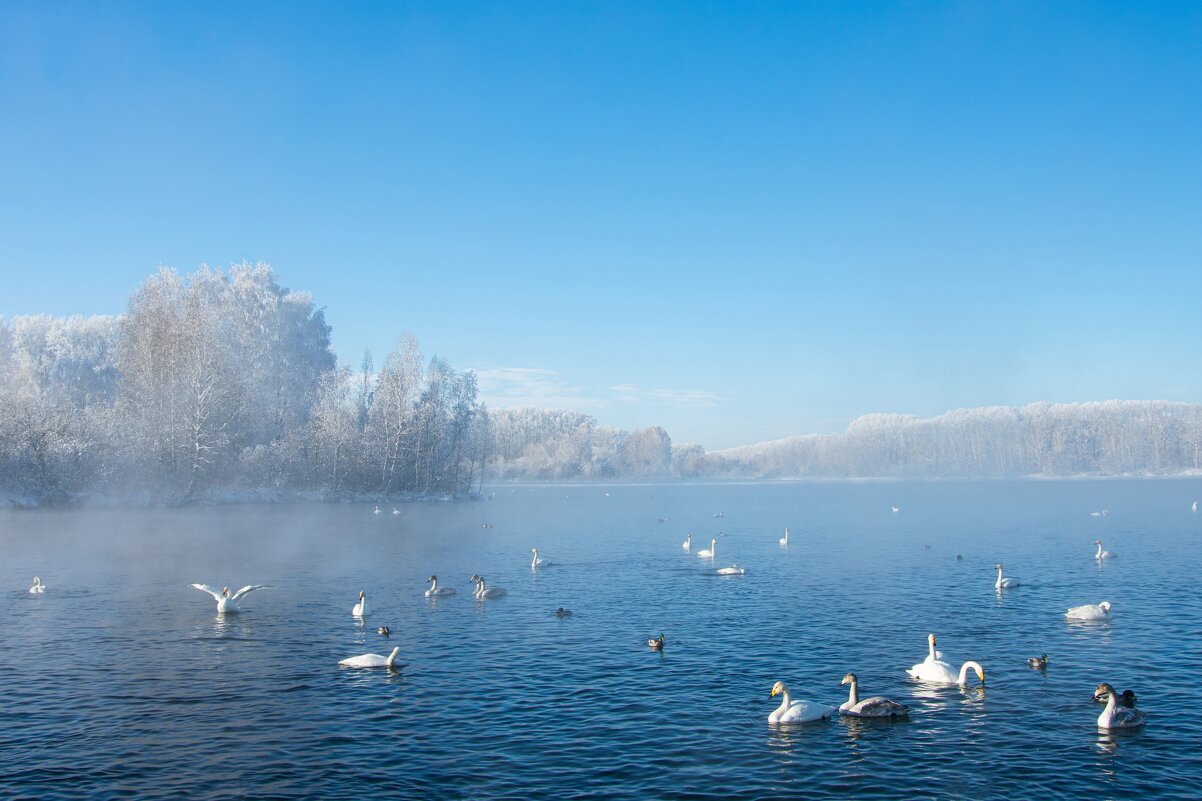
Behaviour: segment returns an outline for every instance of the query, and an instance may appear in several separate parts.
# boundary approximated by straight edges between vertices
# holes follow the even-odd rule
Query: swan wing
[[[208,593],[216,600],[220,602],[223,598],[221,591],[215,590],[206,584],[194,583],[189,586]]]
[[[787,710],[782,713],[775,722],[782,723],[805,723],[829,717],[838,710],[834,707],[803,700],[798,700],[792,702]]]
[[[852,706],[845,704],[840,708],[841,714],[864,717],[883,717],[904,716],[908,714],[909,708],[903,704],[879,696],[865,699]]]
[[[235,592],[232,596],[232,600],[237,601],[250,592],[256,590],[270,588],[270,585],[246,585]]]
[[[384,666],[387,662],[387,657],[376,654],[364,654],[359,656],[348,658],[340,661],[338,665],[350,667],[375,667]]]
[[[940,661],[931,661],[928,657],[926,661],[913,666],[913,668],[906,671],[911,677],[922,681],[938,683],[957,683],[957,676],[952,670],[950,664]]]

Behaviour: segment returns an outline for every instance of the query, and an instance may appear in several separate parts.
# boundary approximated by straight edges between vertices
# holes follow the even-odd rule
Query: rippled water
[[[500,487],[488,502],[404,505],[376,516],[364,505],[251,506],[137,511],[83,510],[0,513],[0,637],[0,797],[103,798],[586,798],[959,797],[1196,798],[1202,777],[1197,679],[1202,669],[1198,576],[1202,515],[1188,511],[1202,480],[1140,481]],[[853,669],[865,694],[885,694],[913,707],[909,721],[834,720],[777,729],[766,724],[773,681],[785,680],[799,696],[836,705],[847,698],[839,680]],[[986,667],[986,689],[934,688],[910,682],[903,670],[924,658],[929,631],[952,663],[974,658]],[[1136,691],[1151,720],[1144,731],[1100,735],[1091,690],[1102,680]],[[273,585],[246,598],[242,615],[217,618],[211,598],[187,586],[192,582]],[[401,646],[401,671],[344,669],[339,658]],[[691,531],[697,548],[718,536],[717,567],[737,561],[748,574],[724,578],[679,545]],[[1071,625],[1061,617],[1068,606],[1112,600],[1115,618],[1109,624]],[[477,603],[466,580],[474,572],[509,591],[505,598]],[[460,594],[433,603],[421,596],[431,572]],[[1023,586],[997,596],[992,566],[1000,559]],[[370,604],[365,627],[349,615],[361,589]],[[1119,557],[1101,566],[1091,557],[1096,536]],[[1027,656],[1050,655],[1046,673],[1026,667]],[[554,565],[530,570],[532,545]],[[35,573],[48,585],[42,597],[26,592]],[[668,644],[661,655],[644,644],[662,631]],[[787,550],[776,541],[790,527]]]

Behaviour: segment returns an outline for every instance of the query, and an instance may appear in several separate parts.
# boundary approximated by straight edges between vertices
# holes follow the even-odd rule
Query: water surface
[[[391,505],[375,516],[370,505],[237,506],[155,510],[59,510],[0,513],[0,638],[0,798],[583,798],[964,797],[1193,798],[1202,775],[1196,682],[1202,670],[1197,582],[1202,515],[1189,512],[1202,481],[830,483],[496,487],[491,501]],[[784,679],[798,696],[835,705],[847,699],[839,680],[849,669],[859,675],[862,693],[888,695],[914,709],[906,722],[835,720],[781,729],[767,725],[772,682]],[[986,688],[932,687],[911,682],[903,670],[923,658],[929,631],[951,663],[975,658],[986,667]],[[1099,733],[1091,691],[1102,680],[1136,691],[1151,720],[1143,732]],[[242,615],[217,617],[212,598],[187,586],[271,584],[247,597]],[[401,646],[401,671],[339,669],[339,658]],[[1111,623],[1075,626],[1062,619],[1066,607],[1104,599],[1115,604]],[[477,603],[466,580],[474,572],[509,591],[505,598]],[[431,572],[460,593],[436,602],[422,597]],[[999,559],[1022,586],[998,596],[992,567]],[[719,539],[713,564],[680,549],[690,531],[697,549]],[[361,589],[370,608],[364,626],[349,615]],[[1101,565],[1091,557],[1098,536],[1118,557]],[[742,577],[717,577],[711,570],[735,562],[749,569]],[[1046,673],[1026,667],[1027,656],[1050,655]],[[669,645],[660,655],[644,640],[663,632]],[[42,597],[26,592],[36,573],[49,587]],[[530,570],[531,546],[554,565]]]

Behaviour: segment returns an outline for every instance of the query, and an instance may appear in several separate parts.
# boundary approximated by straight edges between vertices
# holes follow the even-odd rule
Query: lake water
[[[680,798],[1197,798],[1202,780],[1200,546],[1202,480],[1065,482],[837,483],[497,487],[491,501],[407,504],[374,516],[371,505],[230,506],[182,509],[0,511],[0,718],[0,798]],[[912,706],[908,721],[833,720],[776,729],[767,723],[772,682],[784,679],[798,696],[835,705],[847,699],[839,680],[855,670],[864,695],[884,694]],[[921,686],[903,672],[925,656],[930,631],[950,663],[974,659],[985,666],[986,689]],[[1150,720],[1143,731],[1100,734],[1091,695],[1099,681],[1135,690]],[[273,585],[246,597],[241,615],[219,618],[212,599],[187,585]],[[340,669],[340,658],[401,646],[401,671]],[[1067,606],[1111,600],[1112,622],[1069,625]],[[505,598],[478,603],[466,580],[474,572],[509,591]],[[680,549],[690,531],[697,549],[718,537],[715,565]],[[993,566],[999,559],[1022,585],[998,597]],[[459,595],[434,602],[422,597],[431,572]],[[364,626],[349,614],[362,589],[370,605]],[[1097,537],[1119,556],[1101,565],[1092,558]],[[748,569],[741,577],[717,577],[711,569],[735,562]],[[1048,653],[1047,672],[1029,669],[1025,658]],[[556,564],[531,571],[529,548]],[[662,631],[668,644],[661,655],[644,643]],[[36,573],[49,589],[39,597],[26,592]]]

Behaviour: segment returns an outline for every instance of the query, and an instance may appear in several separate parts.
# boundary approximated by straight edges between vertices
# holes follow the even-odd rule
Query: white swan
[[[359,602],[352,607],[352,615],[355,617],[363,617],[366,612],[366,606],[365,593],[361,590],[359,598]]]
[[[40,577],[35,576],[33,580],[33,584],[29,590],[29,593],[36,594],[40,594],[44,592],[45,588],[41,581]]]
[[[209,593],[217,601],[217,614],[238,613],[240,610],[238,605],[241,599],[254,590],[271,588],[267,585],[246,585],[231,595],[229,587],[224,587],[220,592],[205,584],[194,583],[190,585],[199,590]]]
[[[716,539],[711,539],[711,545],[709,549],[705,549],[698,551],[696,555],[700,558],[713,558],[715,554]]]
[[[545,566],[549,566],[551,563],[546,560],[539,557],[538,554],[537,548],[530,548],[533,555],[531,564],[531,568],[534,569]]]
[[[432,586],[424,593],[425,597],[443,597],[456,594],[456,589],[449,587],[439,587],[437,583],[437,576],[432,575],[426,580]]]
[[[1066,619],[1077,620],[1108,620],[1112,606],[1110,602],[1104,600],[1097,604],[1086,604],[1068,609],[1065,615]]]
[[[392,509],[392,514],[395,515],[399,515],[400,513],[398,509],[394,507],[393,511]]]
[[[891,508],[891,512],[894,513],[898,513],[901,511],[899,506],[892,506]]]
[[[718,569],[714,572],[718,575],[745,575],[746,569],[733,564],[731,566]]]
[[[1146,722],[1146,715],[1142,710],[1132,707],[1121,706],[1116,703],[1117,694],[1112,686],[1106,683],[1102,683],[1097,686],[1093,700],[1097,701],[1105,699],[1106,707],[1099,716],[1097,722],[1098,727],[1106,729],[1117,728],[1133,728],[1141,726]]]
[[[982,684],[984,681],[984,674],[983,667],[975,661],[968,661],[963,664],[958,675],[953,670],[950,664],[942,660],[942,653],[934,649],[937,642],[933,633],[928,636],[929,648],[929,653],[924,661],[915,665],[906,671],[908,675],[920,681],[932,683],[966,685],[968,670],[973,668]]]
[[[778,694],[782,695],[781,705],[768,716],[768,722],[776,724],[788,724],[809,722],[827,718],[837,711],[835,707],[828,706],[804,700],[792,700],[788,687],[782,681],[777,681],[772,688],[770,697],[774,697]]]
[[[686,539],[682,544],[682,549],[686,551],[691,551],[691,540],[692,536],[690,532],[686,538]]]
[[[1002,572],[1003,567],[1001,563],[996,563],[995,568],[998,572],[998,577],[995,583],[995,588],[1000,590],[1018,586],[1020,582],[1016,579],[1003,577]]]
[[[473,593],[473,597],[477,599],[497,598],[506,595],[506,590],[499,587],[487,587],[483,576],[473,575],[469,581],[476,583],[477,587]]]
[[[345,667],[364,668],[386,667],[390,668],[394,667],[400,648],[396,646],[387,657],[377,654],[365,654],[358,656],[340,660],[338,664]]]
[[[841,715],[860,717],[898,717],[907,715],[910,710],[907,706],[880,696],[859,700],[858,695],[858,679],[854,673],[847,673],[840,684],[845,685],[850,684],[849,700],[838,707]]]
[[[1104,551],[1100,539],[1096,539],[1095,543],[1097,546],[1097,551],[1094,559],[1101,560],[1112,558],[1116,556],[1116,553],[1111,551]]]
[[[778,540],[779,544],[783,546],[787,546],[789,539],[789,529],[786,527],[784,531],[784,536]]]
[[[1191,511],[1195,513],[1198,511],[1198,501],[1196,500],[1192,502]]]
[[[376,505],[373,511],[373,514],[380,514],[381,512],[380,508]]]

